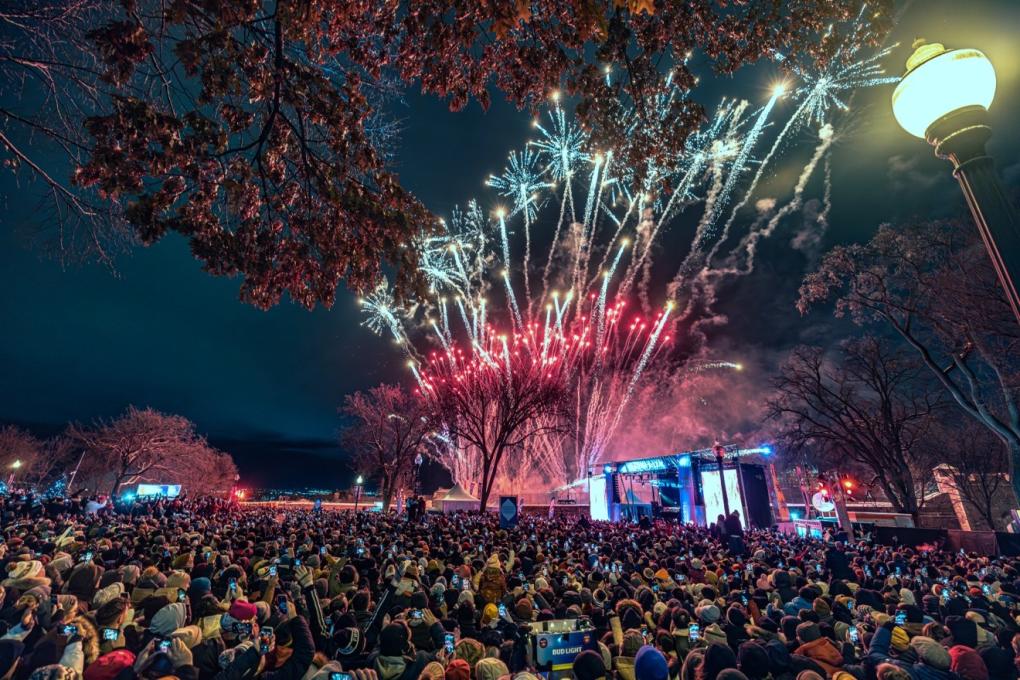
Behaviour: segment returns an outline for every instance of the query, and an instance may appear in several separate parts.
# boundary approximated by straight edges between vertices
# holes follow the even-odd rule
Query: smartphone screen
[[[902,611],[896,613],[895,620],[896,625],[904,625],[906,622],[906,612]]]
[[[500,617],[505,617],[507,614],[507,610],[505,605],[501,603],[500,603],[498,607],[498,612]]]
[[[108,641],[116,641],[119,637],[119,629],[115,628],[102,628],[102,636],[103,640]]]
[[[689,639],[692,641],[697,641],[700,637],[700,626],[697,624],[691,624],[689,627]]]
[[[452,654],[454,650],[455,638],[452,633],[448,633],[445,635],[444,646],[448,654]]]
[[[276,565],[271,565],[269,568],[269,575],[272,576],[276,576],[277,574],[277,569]]]
[[[857,626],[850,626],[848,630],[849,634],[849,641],[856,645],[859,641],[859,634]]]
[[[158,647],[160,652],[167,653],[170,651],[171,643],[170,639],[165,639],[160,641]]]

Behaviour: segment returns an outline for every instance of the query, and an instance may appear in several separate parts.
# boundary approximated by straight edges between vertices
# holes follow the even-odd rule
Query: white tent
[[[438,507],[442,512],[446,513],[465,510],[478,510],[479,506],[479,499],[471,495],[458,484],[455,484],[452,488],[434,502],[433,507]]]

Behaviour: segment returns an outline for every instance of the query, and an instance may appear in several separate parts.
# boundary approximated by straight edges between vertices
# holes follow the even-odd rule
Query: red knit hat
[[[239,600],[235,600],[230,607],[228,611],[229,616],[240,621],[249,621],[257,618],[257,609],[255,605],[249,602]]]
[[[135,654],[125,649],[119,649],[101,656],[86,668],[83,674],[83,680],[112,680],[124,669],[132,667],[135,661]]]
[[[471,680],[471,668],[467,661],[460,659],[455,659],[450,662],[446,668],[445,680]]]
[[[955,645],[949,651],[951,662],[950,670],[966,680],[989,680],[989,672],[980,654],[972,648],[962,645]]]

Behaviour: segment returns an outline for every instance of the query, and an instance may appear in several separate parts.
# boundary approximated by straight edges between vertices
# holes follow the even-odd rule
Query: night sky
[[[29,247],[27,235],[37,228],[37,186],[18,186],[9,174],[0,174],[0,265],[5,287],[0,303],[0,422],[15,422],[47,435],[67,422],[114,416],[131,404],[179,413],[193,420],[212,442],[235,456],[245,483],[264,486],[342,485],[348,474],[335,436],[340,424],[336,411],[345,394],[386,381],[409,379],[397,348],[362,327],[353,295],[341,291],[333,309],[310,312],[287,302],[266,313],[237,302],[237,280],[210,278],[190,255],[184,239],[173,234],[151,248],[137,248],[116,261],[116,272],[97,264],[65,268]],[[945,162],[935,159],[929,147],[902,131],[891,117],[891,86],[858,93],[853,101],[852,133],[843,138],[833,157],[833,211],[823,245],[868,238],[880,223],[917,215],[943,216],[961,212],[965,205]],[[476,195],[486,206],[496,199],[481,185],[489,173],[501,170],[507,151],[522,147],[531,132],[529,113],[515,110],[497,98],[485,114],[476,104],[454,114],[439,100],[410,94],[393,110],[404,122],[396,169],[403,183],[439,216]],[[1020,183],[1020,129],[1020,66],[1015,39],[1020,20],[1020,2],[920,0],[907,7],[891,40],[902,43],[885,65],[888,73],[900,74],[914,37],[982,49],[996,66],[999,87],[991,111],[995,135],[989,147],[1011,188]],[[730,322],[714,334],[711,343],[729,356],[748,357],[767,367],[794,343],[818,341],[831,335],[831,316],[819,311],[803,320],[793,307],[797,285],[816,253],[790,248],[801,217],[794,214],[763,250],[756,273],[729,288],[720,306]],[[762,64],[743,71],[732,79],[713,79],[705,69],[697,98],[712,109],[722,94],[763,102],[779,71]],[[805,158],[794,154],[778,172],[798,173]]]

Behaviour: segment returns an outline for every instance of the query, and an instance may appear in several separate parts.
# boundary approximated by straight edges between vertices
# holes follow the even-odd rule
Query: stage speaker
[[[758,528],[767,528],[771,526],[773,521],[765,471],[763,466],[745,464],[740,466],[742,477],[743,488],[748,516],[747,518],[749,525]]]

